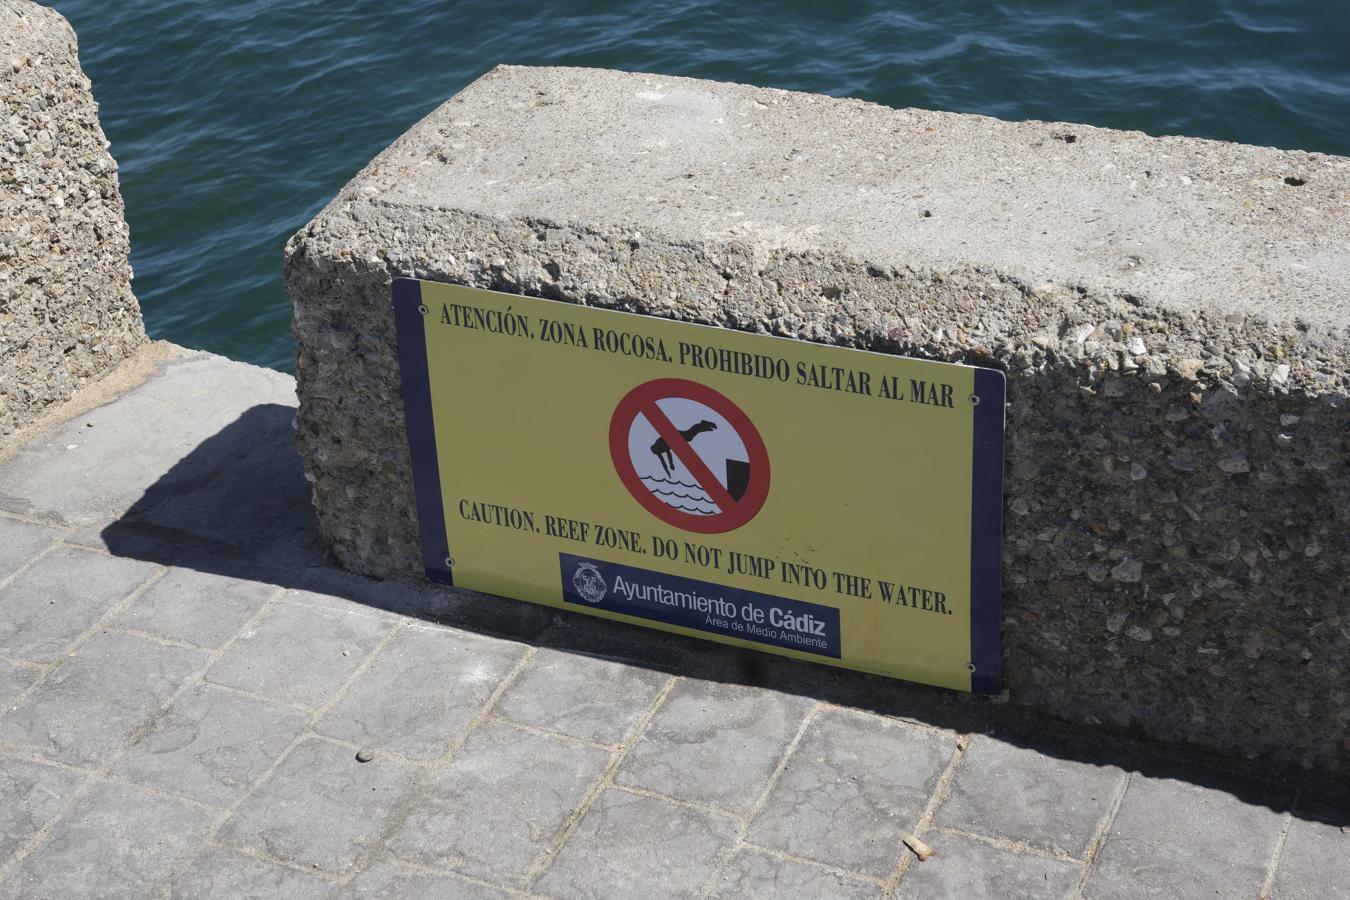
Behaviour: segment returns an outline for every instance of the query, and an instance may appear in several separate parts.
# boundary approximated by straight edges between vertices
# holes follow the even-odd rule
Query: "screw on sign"
[[[637,386],[618,403],[610,423],[610,452],[621,482],[641,505],[660,520],[685,531],[707,534],[729,532],[749,522],[761,509],[769,492],[770,466],[764,442],[748,416],[728,398],[705,385],[682,379],[657,379]]]

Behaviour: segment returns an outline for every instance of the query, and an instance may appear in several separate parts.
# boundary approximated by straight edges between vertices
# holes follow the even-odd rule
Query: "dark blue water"
[[[286,370],[293,365],[288,306],[280,279],[282,245],[363,165],[420,117],[498,62],[594,66],[677,74],[857,97],[891,105],[1076,122],[1350,155],[1350,4],[1345,0],[1058,0],[1017,4],[963,0],[893,3],[870,0],[746,2],[520,2],[516,0],[56,0],[53,5],[74,23],[121,175],[133,243],[134,286],[153,336]]]

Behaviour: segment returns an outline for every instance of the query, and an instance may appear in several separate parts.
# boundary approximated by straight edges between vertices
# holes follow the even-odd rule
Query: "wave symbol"
[[[699,484],[647,475],[640,475],[645,485],[657,498],[670,507],[694,514],[709,516],[719,514],[720,510],[709,494]],[[687,491],[675,490],[684,487]]]

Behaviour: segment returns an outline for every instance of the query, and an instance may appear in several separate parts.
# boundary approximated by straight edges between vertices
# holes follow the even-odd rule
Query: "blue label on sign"
[[[839,612],[837,608],[773,596],[568,554],[559,554],[563,595],[566,603],[604,610],[668,624],[835,658],[841,658]]]

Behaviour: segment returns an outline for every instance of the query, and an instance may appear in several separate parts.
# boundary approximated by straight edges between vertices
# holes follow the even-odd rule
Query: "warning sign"
[[[966,691],[997,691],[1000,686],[999,589],[1004,381],[997,371],[852,350],[437,283],[398,279],[393,287],[407,426],[425,569],[433,580],[611,619]]]
[[[763,440],[745,413],[723,395],[699,383],[681,379],[657,379],[634,388],[617,406],[610,424],[609,443],[615,467],[624,484],[640,504],[660,520],[683,530],[705,534],[731,531],[747,523],[760,510],[769,491],[770,464]]]

